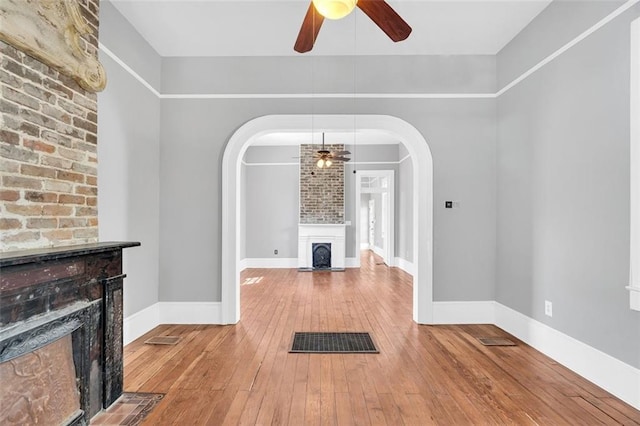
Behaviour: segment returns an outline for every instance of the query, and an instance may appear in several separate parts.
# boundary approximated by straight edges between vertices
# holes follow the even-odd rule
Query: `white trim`
[[[262,93],[250,93],[242,94],[238,93],[212,94],[162,94],[158,96],[162,99],[318,99],[322,98],[327,99],[426,99],[492,99],[496,98],[496,93],[355,93]]]
[[[123,344],[126,345],[130,343],[154,328],[160,325],[160,305],[155,303],[123,319]]]
[[[496,93],[497,98],[521,82],[546,65],[582,41],[634,5],[640,0],[629,0],[614,11],[585,31],[545,58],[508,84]]]
[[[630,309],[640,311],[640,118],[640,72],[640,18],[636,18],[631,24],[630,81],[630,261],[629,284],[627,288],[630,292]]]
[[[242,164],[246,166],[295,166],[299,166],[299,162],[291,163],[248,163],[242,160]]]
[[[160,308],[160,324],[223,324],[221,310],[221,302],[159,302]]]
[[[347,257],[345,260],[345,267],[348,268],[358,268],[361,266],[360,263],[360,258],[358,257]]]
[[[381,248],[377,246],[374,245],[371,249],[376,255],[384,258],[384,252],[383,248]]]
[[[275,269],[288,268],[298,268],[298,258],[246,258],[241,261],[241,270],[248,268],[271,268]]]
[[[413,263],[402,258],[396,256],[395,261],[395,266],[401,269],[408,274],[413,276],[414,267]]]
[[[238,266],[240,271],[244,271],[243,270],[248,268],[248,259],[246,258],[239,260]]]
[[[300,115],[270,115],[257,118],[246,123],[233,134],[226,145],[222,162],[222,238],[221,281],[222,319],[225,324],[237,323],[240,318],[240,299],[239,295],[240,281],[239,267],[240,259],[240,228],[239,217],[241,192],[241,161],[247,148],[260,136],[277,131],[299,132],[308,130],[312,128],[316,131],[351,131],[355,126],[359,129],[377,131],[403,143],[411,156],[414,171],[413,176],[413,228],[415,235],[413,242],[414,259],[421,259],[415,264],[413,294],[413,317],[416,322],[427,324],[432,321],[433,263],[433,159],[427,142],[419,131],[409,123],[396,117],[385,115]]]
[[[400,164],[400,161],[368,161],[370,162],[362,161],[353,161],[355,162],[350,161],[347,163],[345,163],[345,166],[366,165],[381,165],[396,164]]]
[[[494,324],[590,381],[601,387],[636,408],[640,410],[640,370],[629,365],[605,353],[501,304],[496,303]]]
[[[201,94],[161,94],[108,48],[99,42],[99,48],[121,66],[155,95],[161,99],[319,99],[323,98],[332,99],[456,99],[493,99],[499,97],[556,58],[604,26],[634,5],[640,0],[629,0],[614,11],[550,55],[545,58],[495,93],[354,93],[299,93],[295,94],[251,93],[242,94],[238,93],[216,94],[207,93]]]
[[[492,301],[451,301],[447,302],[433,302],[434,317],[433,324],[493,324],[495,321],[495,308],[496,302]]]
[[[403,162],[408,159],[410,159],[410,155],[407,155],[401,159],[397,162],[399,164]]]
[[[100,42],[98,42],[99,49],[112,59],[133,77],[137,80],[144,86],[153,94],[159,98],[162,98],[162,95],[149,83],[141,76],[130,67],[114,53]]]

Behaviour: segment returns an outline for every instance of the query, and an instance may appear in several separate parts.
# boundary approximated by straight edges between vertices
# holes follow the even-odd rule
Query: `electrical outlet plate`
[[[548,301],[545,301],[545,315],[552,317],[553,314],[552,309],[552,302]]]

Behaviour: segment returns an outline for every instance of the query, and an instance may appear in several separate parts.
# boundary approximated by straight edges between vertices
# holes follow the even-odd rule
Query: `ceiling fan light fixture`
[[[332,161],[330,159],[326,159],[328,160],[325,160],[325,167],[330,167],[332,165]]]
[[[325,160],[321,158],[317,162],[317,167],[319,168],[323,168],[325,165]]]
[[[319,13],[326,18],[335,20],[343,18],[353,11],[358,0],[312,0],[315,7],[318,12]]]

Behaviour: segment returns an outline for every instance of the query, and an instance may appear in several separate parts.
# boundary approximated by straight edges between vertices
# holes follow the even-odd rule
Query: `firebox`
[[[314,270],[331,269],[331,243],[312,243],[312,266]]]

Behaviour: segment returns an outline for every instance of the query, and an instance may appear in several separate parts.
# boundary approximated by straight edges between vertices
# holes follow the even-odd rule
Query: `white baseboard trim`
[[[447,302],[433,302],[433,318],[434,324],[494,324],[495,318],[495,301],[449,301]]]
[[[160,308],[160,324],[222,324],[222,317],[221,302],[159,302]]]
[[[123,319],[123,343],[125,346],[141,336],[159,325],[160,325],[160,307],[158,302]]]
[[[247,259],[245,258],[246,259],[241,259],[238,263],[239,271],[242,271],[248,267],[247,264]]]
[[[414,264],[411,262],[399,257],[395,257],[395,266],[401,269],[405,272],[412,276],[414,275]]]
[[[563,365],[638,409],[640,409],[640,370],[542,323],[501,304],[495,302],[495,320],[494,324],[518,338]]]
[[[363,242],[365,243],[360,243],[360,250],[368,250],[370,247],[369,243]]]
[[[248,268],[298,268],[298,258],[246,258],[240,261],[240,266],[241,270]]]
[[[372,246],[371,249],[375,254],[381,257],[384,257],[384,250],[381,248],[376,246]]]
[[[357,258],[355,257],[349,258],[351,257],[347,257],[345,260],[345,267],[348,268],[359,268],[360,266],[360,259],[358,256]]]

